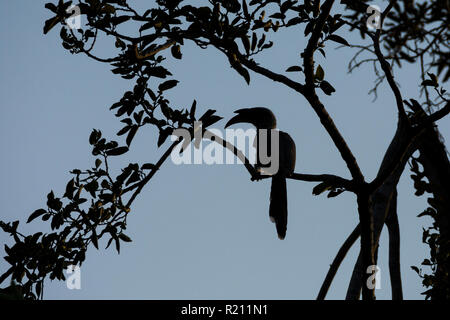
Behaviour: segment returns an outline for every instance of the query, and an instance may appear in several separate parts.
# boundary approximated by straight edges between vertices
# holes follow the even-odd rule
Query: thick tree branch
[[[392,300],[403,300],[402,283],[401,279],[400,258],[400,233],[397,212],[397,190],[395,189],[392,196],[391,203],[390,203],[388,216],[386,220],[386,225],[388,229],[389,237],[389,267],[391,282]]]
[[[370,193],[362,173],[354,156],[323,105],[320,101],[315,90],[314,55],[326,21],[330,13],[334,1],[328,0],[322,6],[320,14],[315,25],[314,29],[303,54],[306,86],[307,95],[306,97],[317,114],[345,161],[354,181],[360,185],[359,190],[357,194],[358,210],[361,228],[361,251],[364,266],[368,266],[373,265],[373,230],[372,215],[369,208]],[[363,286],[363,299],[374,299],[374,290]]]
[[[373,213],[373,251],[378,245],[379,238],[389,212],[392,196],[409,157],[413,154],[417,147],[416,143],[410,143],[410,132],[407,125],[402,121],[398,121],[397,130],[386,152],[377,175],[374,181],[379,181],[381,185],[371,192],[371,207],[370,209]],[[360,297],[361,288],[365,287],[363,279],[366,275],[366,269],[363,262],[361,252],[354,268],[349,286],[347,292],[346,299],[355,300]]]

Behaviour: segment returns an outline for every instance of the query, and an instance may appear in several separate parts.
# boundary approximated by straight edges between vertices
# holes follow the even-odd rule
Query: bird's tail
[[[284,239],[286,234],[287,226],[287,215],[288,211],[287,204],[287,196],[286,177],[282,175],[278,175],[273,176],[272,180],[270,196],[270,205],[269,212],[270,220],[275,223],[279,239]]]

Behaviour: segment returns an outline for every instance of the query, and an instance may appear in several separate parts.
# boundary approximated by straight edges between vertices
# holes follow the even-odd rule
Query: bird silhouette
[[[278,170],[271,173],[272,179],[270,195],[269,216],[271,221],[275,223],[277,232],[279,239],[284,239],[286,235],[288,210],[287,199],[287,194],[286,177],[290,176],[294,171],[296,158],[296,147],[292,138],[285,132],[279,130],[278,151],[279,158],[278,161]],[[264,172],[264,165],[260,160],[260,150],[265,142],[271,157],[275,153],[273,149],[277,144],[271,142],[272,134],[268,131],[266,135],[260,133],[264,129],[271,130],[276,128],[276,119],[271,110],[263,107],[257,107],[253,108],[246,108],[234,111],[237,115],[230,119],[225,126],[225,128],[238,123],[249,123],[256,127],[257,131],[254,144],[257,153],[256,160],[256,170]]]

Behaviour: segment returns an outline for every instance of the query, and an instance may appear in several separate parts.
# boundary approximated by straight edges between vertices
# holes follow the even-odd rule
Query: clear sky
[[[134,241],[123,245],[120,256],[112,247],[107,250],[91,248],[81,269],[81,290],[68,290],[64,282],[46,281],[45,298],[50,299],[314,299],[337,250],[358,221],[354,194],[345,193],[336,198],[312,195],[313,183],[288,180],[289,220],[286,240],[280,241],[268,216],[270,181],[252,182],[242,165],[176,165],[168,161],[139,196],[128,219],[127,233]],[[124,142],[114,135],[123,126],[109,109],[134,83],[111,74],[109,66],[80,55],[72,55],[62,48],[58,27],[45,37],[42,32],[43,22],[51,16],[44,7],[45,1],[32,0],[1,1],[0,6],[0,178],[0,218],[7,221],[22,220],[21,228],[30,233],[48,229],[47,225],[37,222],[22,225],[31,212],[45,206],[47,192],[51,190],[61,196],[73,168],[85,169],[94,165],[88,138],[92,128],[100,129],[106,137]],[[266,105],[276,114],[279,128],[290,133],[297,145],[296,173],[329,173],[349,177],[345,164],[312,110],[301,96],[278,84],[254,74],[250,86],[231,69],[225,57],[213,50],[201,50],[188,43],[183,49],[183,60],[168,59],[166,63],[180,84],[167,96],[174,105],[187,109],[196,98],[199,114],[212,107],[225,119],[215,124],[214,128],[222,128],[236,108]],[[338,90],[330,97],[322,95],[322,100],[353,151],[367,179],[373,179],[396,127],[396,110],[393,96],[384,83],[380,88],[378,101],[366,94],[373,87],[374,75],[370,65],[350,74],[346,71],[353,51],[347,48],[334,51],[332,44],[325,59],[318,57],[326,73],[325,77]],[[428,255],[427,247],[421,243],[422,227],[429,226],[430,220],[416,217],[426,206],[426,198],[416,198],[407,167],[400,182],[398,210],[401,234],[401,262],[405,299],[422,299],[421,281],[410,266],[420,264]],[[278,72],[300,62],[299,53],[306,45],[302,29],[279,33],[276,45],[258,59]],[[156,149],[156,130],[148,129],[137,134],[129,153],[112,161],[111,166],[118,170],[129,162],[156,162],[170,142]],[[359,241],[346,258],[334,281],[327,298],[343,299],[359,247]],[[416,67],[408,65],[396,75],[405,98],[419,98],[419,78]],[[381,289],[375,291],[379,299],[390,299],[390,290],[387,257],[387,235],[384,229],[379,250],[379,266],[381,270]],[[444,139],[450,140],[450,117],[438,123]],[[352,38],[344,28],[339,34],[358,44],[359,38]],[[0,263],[0,273],[6,272],[7,264],[3,259]],[[0,243],[12,243],[4,234],[0,234]],[[140,6],[149,2],[136,0]],[[0,255],[5,256],[1,245]]]

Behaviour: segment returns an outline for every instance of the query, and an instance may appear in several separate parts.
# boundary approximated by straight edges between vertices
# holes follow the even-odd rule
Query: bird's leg
[[[251,181],[261,181],[259,180],[263,179],[261,175],[258,173],[256,174],[251,177]]]

